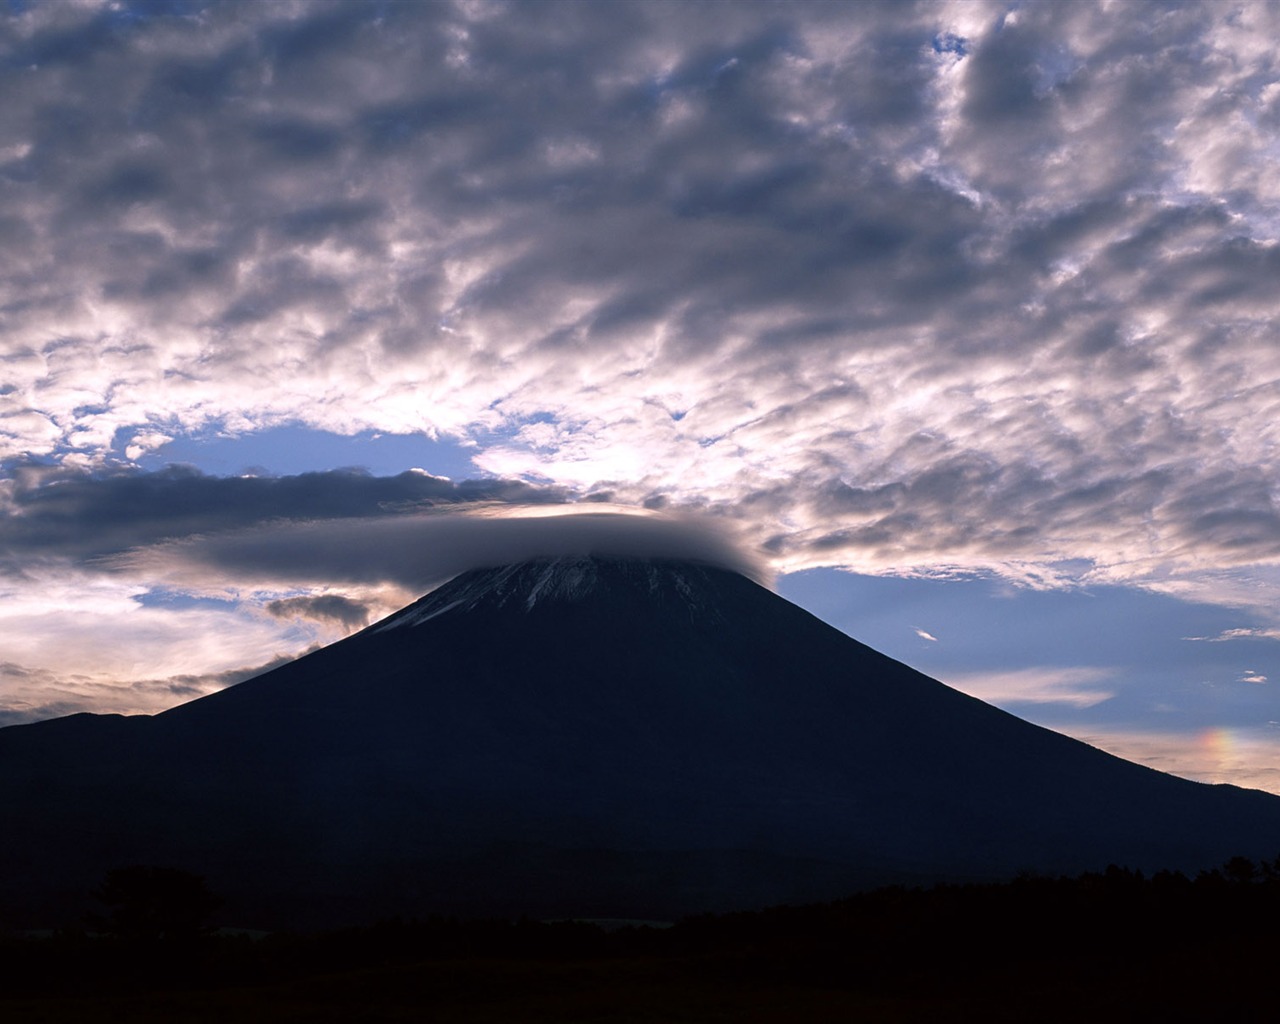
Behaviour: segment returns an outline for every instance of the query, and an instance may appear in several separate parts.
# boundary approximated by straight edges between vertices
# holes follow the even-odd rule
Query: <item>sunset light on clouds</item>
[[[1280,454],[1280,7],[1261,3],[193,3],[10,3],[0,18],[0,682],[0,724],[83,710],[151,712],[227,684],[390,613],[503,537],[543,529],[510,512],[591,503],[700,531],[698,543],[740,548],[781,593],[876,648],[1016,713],[1170,772],[1280,790]]]

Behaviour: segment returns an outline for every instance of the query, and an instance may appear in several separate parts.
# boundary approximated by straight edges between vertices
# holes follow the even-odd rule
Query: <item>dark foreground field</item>
[[[878,891],[835,903],[688,919],[666,928],[605,928],[583,922],[390,922],[363,929],[308,935],[61,936],[7,939],[0,950],[0,1019],[9,1022],[236,1022],[783,1021],[1111,1020],[1200,1019],[1220,1021],[1274,1020],[1280,945],[1280,866],[1237,861],[1193,880],[1165,873],[1150,878],[1118,869],[1074,879],[1023,879],[1004,885]]]

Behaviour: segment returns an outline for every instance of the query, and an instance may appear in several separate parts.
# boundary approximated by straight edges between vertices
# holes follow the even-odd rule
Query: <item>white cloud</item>
[[[1273,640],[1280,639],[1280,629],[1270,628],[1253,628],[1239,627],[1225,630],[1213,636],[1184,637],[1185,640],[1216,643],[1244,639],[1268,639]]]
[[[0,634],[5,637],[0,723],[83,710],[122,713],[150,713],[216,689],[286,655],[294,655],[311,644],[336,640],[346,631],[314,624],[281,623],[257,612],[251,595],[242,603],[169,607],[139,603],[148,588],[136,580],[114,580],[64,567],[48,569],[38,585],[8,586],[0,601]]]
[[[970,695],[999,706],[1026,704],[1061,704],[1078,708],[1089,708],[1113,698],[1114,692],[1103,687],[1115,674],[1113,669],[1083,668],[1032,667],[1018,670],[963,673],[946,673],[944,682]]]
[[[1220,215],[1221,180],[1188,192],[1177,169],[1205,151],[1147,150],[1143,135],[1184,123],[1214,84],[1249,82],[1240,117],[1269,95],[1259,38],[1200,8],[1169,16],[1154,39],[1145,21],[1082,5],[1029,12],[997,33],[998,5],[940,5],[898,15],[796,6],[791,43],[747,16],[712,23],[690,8],[659,20],[634,7],[628,32],[580,18],[544,46],[585,83],[573,101],[547,106],[538,79],[490,72],[483,93],[469,73],[505,35],[462,5],[374,18],[220,10],[196,33],[180,20],[154,18],[107,42],[87,14],[49,22],[102,59],[57,70],[62,103],[98,125],[90,138],[39,135],[37,89],[11,99],[6,117],[25,142],[11,160],[43,172],[59,145],[74,153],[14,221],[34,232],[25,263],[8,269],[12,451],[101,450],[123,426],[135,456],[178,430],[218,424],[246,430],[290,418],[335,430],[509,432],[479,454],[491,472],[537,474],[580,487],[614,483],[728,509],[750,494],[764,535],[787,524],[797,564],[928,565],[945,551],[978,564],[1066,556],[1092,558],[1117,576],[1143,574],[1184,546],[1199,522],[1176,503],[1209,483],[1204,444],[1237,476],[1267,463],[1266,394],[1251,396],[1255,427],[1235,430],[1242,364],[1255,381],[1276,377],[1256,333],[1272,322],[1265,249],[1240,248],[1249,211]],[[881,493],[875,509],[816,509],[803,494],[842,482]],[[439,34],[468,57],[425,74],[418,52]],[[688,128],[645,120],[648,94],[689,108]],[[1212,70],[1183,65],[1174,44],[1196,34],[1212,43]],[[940,523],[938,482],[962,463],[969,475],[948,485],[966,504]],[[1272,557],[1272,529],[1263,519],[1239,557]],[[529,103],[543,111],[527,147],[511,131]],[[1017,165],[1018,204],[986,180]],[[602,116],[610,102],[633,105],[625,133]],[[43,22],[22,16],[19,52]],[[931,51],[948,32],[967,56]],[[257,104],[222,104],[229,90],[247,90]],[[1007,159],[1009,143],[1027,144],[1025,165]],[[1026,120],[1019,102],[1054,116]],[[1225,287],[1231,311],[1210,308]]]

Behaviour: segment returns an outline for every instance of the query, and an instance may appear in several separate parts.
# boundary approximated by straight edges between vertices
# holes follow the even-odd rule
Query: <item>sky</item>
[[[7,2],[0,13],[0,724],[83,711],[149,713],[230,684],[374,621],[513,537],[564,538],[552,511],[629,513],[738,548],[778,592],[874,647],[1012,712],[1166,771],[1280,791],[1280,57],[1280,6],[1248,3],[629,3]]]

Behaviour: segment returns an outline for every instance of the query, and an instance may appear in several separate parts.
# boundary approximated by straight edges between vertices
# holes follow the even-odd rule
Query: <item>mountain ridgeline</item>
[[[202,874],[225,901],[224,916],[246,925],[312,927],[432,914],[651,918],[835,897],[880,883],[1011,877],[1018,872],[1073,873],[1117,864],[1194,871],[1239,855],[1270,859],[1280,852],[1280,797],[1185,781],[1133,764],[995,709],[877,653],[735,572],[687,562],[592,556],[535,561],[469,572],[360,633],[237,686],[152,716],[80,715],[0,730],[0,919],[31,927],[71,915],[106,869],[129,863],[169,864]]]

